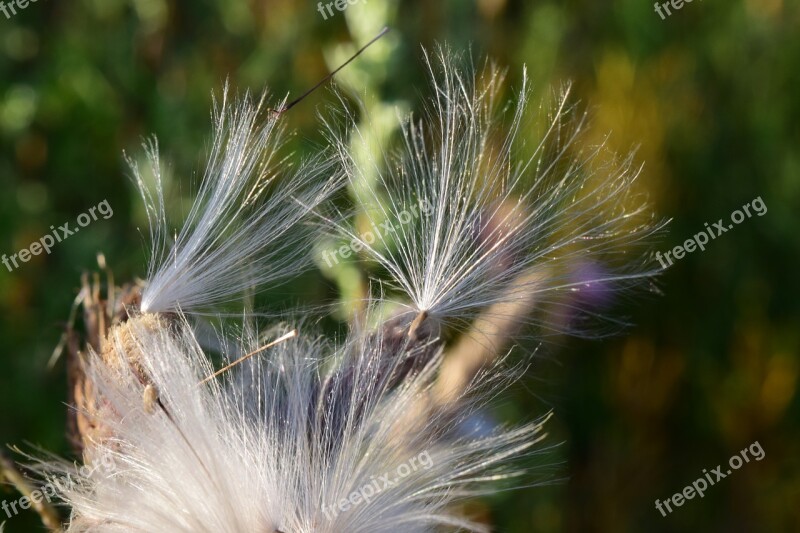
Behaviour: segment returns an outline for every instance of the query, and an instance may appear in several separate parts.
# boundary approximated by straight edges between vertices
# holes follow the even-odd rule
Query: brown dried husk
[[[138,314],[141,297],[141,284],[128,284],[117,288],[110,283],[104,295],[99,276],[95,275],[91,283],[85,274],[82,279],[81,305],[83,322],[83,328],[80,332],[73,324],[69,324],[66,333],[67,364],[69,388],[68,438],[75,452],[87,465],[95,459],[93,449],[113,436],[108,424],[119,416],[99,392],[91,378],[90,365],[105,365],[113,373],[123,374],[122,364],[128,364],[145,388],[151,383],[140,363],[141,357],[132,332],[136,328],[156,329],[169,321],[166,317],[156,314],[144,315]],[[121,353],[117,352],[119,346]]]

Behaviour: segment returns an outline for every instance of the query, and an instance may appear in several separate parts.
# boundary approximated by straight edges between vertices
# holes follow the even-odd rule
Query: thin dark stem
[[[296,105],[313,92],[328,81],[350,63],[354,60],[373,44],[385,35],[390,31],[390,27],[384,27],[378,35],[371,40],[340,66],[326,76],[320,81],[301,95],[282,107],[279,111],[276,111],[277,114],[282,114],[289,110]]]

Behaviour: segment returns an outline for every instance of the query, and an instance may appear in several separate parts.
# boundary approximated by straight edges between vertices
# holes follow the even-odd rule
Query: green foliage
[[[555,410],[548,443],[564,442],[551,453],[554,484],[499,494],[490,501],[476,501],[469,510],[501,531],[787,531],[800,529],[799,401],[797,390],[800,346],[797,215],[800,210],[800,5],[786,0],[692,1],[662,21],[649,2],[450,0],[442,2],[370,0],[324,21],[312,1],[248,2],[205,0],[188,4],[163,0],[36,2],[8,20],[0,13],[0,251],[11,255],[106,198],[115,213],[11,272],[0,266],[0,406],[0,443],[31,443],[68,454],[64,434],[66,388],[63,364],[46,368],[84,271],[95,270],[97,251],[103,251],[118,280],[144,275],[146,220],[122,159],[123,150],[138,158],[142,138],[156,134],[169,167],[170,196],[187,202],[206,147],[212,90],[219,94],[226,79],[237,89],[298,95],[356,48],[387,22],[395,31],[338,77],[344,92],[369,96],[364,104],[375,117],[391,119],[394,106],[416,107],[427,86],[419,47],[440,41],[508,66],[512,83],[527,63],[540,96],[569,80],[594,119],[587,141],[601,141],[610,130],[609,146],[621,153],[638,146],[637,161],[645,163],[640,184],[662,216],[674,219],[669,232],[653,249],[665,252],[760,195],[769,209],[677,263],[658,281],[664,296],[620,302],[617,310],[634,324],[627,335],[597,343],[563,339],[532,369],[533,375],[496,416],[512,421]],[[667,498],[757,439],[767,454],[663,519],[653,501]],[[345,265],[334,272],[318,273],[281,289],[317,303],[333,296],[357,297],[364,281]],[[321,90],[291,111],[288,121],[301,132],[293,143],[299,155],[322,143],[314,114],[323,106],[339,104]],[[8,521],[7,532],[32,530],[37,521],[31,513]],[[0,500],[17,497],[0,489]],[[389,132],[376,148],[392,141]]]

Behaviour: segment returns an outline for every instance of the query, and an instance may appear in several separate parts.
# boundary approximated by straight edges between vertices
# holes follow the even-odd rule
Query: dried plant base
[[[141,284],[128,284],[122,287],[115,287],[110,274],[106,295],[102,291],[99,276],[95,275],[90,283],[88,275],[82,277],[81,307],[84,327],[83,331],[76,330],[73,323],[69,325],[66,333],[67,363],[69,390],[68,438],[77,456],[82,457],[87,464],[96,459],[91,452],[95,444],[102,442],[112,436],[110,430],[102,421],[116,416],[110,406],[98,394],[89,376],[88,370],[92,364],[106,364],[113,370],[120,367],[121,361],[128,360],[145,386],[149,381],[139,364],[136,356],[119,357],[108,340],[113,336],[120,339],[125,348],[132,348],[131,328],[133,323],[139,323],[146,327],[157,327],[158,315],[136,315],[141,299]],[[135,350],[130,349],[125,354],[135,354]]]

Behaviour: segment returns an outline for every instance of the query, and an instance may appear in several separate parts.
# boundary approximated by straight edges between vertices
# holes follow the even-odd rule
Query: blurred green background
[[[571,79],[578,99],[591,111],[593,135],[611,133],[610,146],[621,153],[638,146],[636,161],[645,164],[641,180],[660,216],[674,220],[657,249],[665,251],[760,195],[769,213],[750,219],[675,265],[658,281],[664,295],[626,301],[619,310],[636,324],[624,335],[599,342],[563,340],[533,370],[530,381],[516,388],[503,413],[526,421],[554,409],[547,444],[560,444],[548,457],[555,466],[555,483],[508,492],[469,504],[469,511],[502,532],[615,531],[800,531],[800,402],[797,391],[800,344],[800,232],[800,3],[787,0],[710,0],[691,2],[662,21],[648,0],[573,1],[456,0],[399,2],[367,0],[323,20],[313,0],[194,0],[77,0],[69,3],[40,0],[8,19],[0,13],[0,251],[10,255],[106,199],[115,213],[11,272],[0,266],[0,443],[37,445],[68,454],[64,433],[66,388],[63,360],[52,372],[45,369],[78,288],[80,273],[96,267],[95,254],[103,250],[119,281],[144,275],[146,219],[122,158],[123,151],[139,158],[141,138],[155,133],[172,171],[171,192],[185,197],[208,142],[210,97],[228,79],[235,88],[297,95],[317,81],[353,47],[388,23],[395,32],[345,71],[340,83],[369,92],[373,109],[418,108],[428,90],[419,46],[443,42],[507,66],[512,83],[527,63],[539,94]],[[757,439],[766,453],[664,519],[653,503],[667,498]],[[321,142],[314,113],[333,99],[322,90],[291,111],[286,120],[301,133],[292,142],[301,154]],[[336,296],[331,283],[317,273],[293,287],[310,299]],[[6,532],[39,530],[36,517],[30,514],[9,520]],[[0,488],[0,499],[16,499],[14,492]]]

